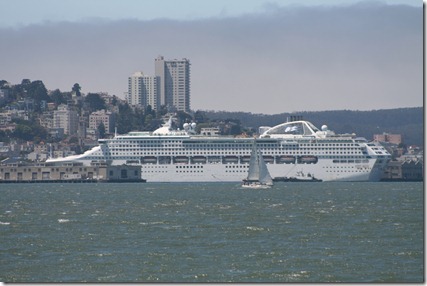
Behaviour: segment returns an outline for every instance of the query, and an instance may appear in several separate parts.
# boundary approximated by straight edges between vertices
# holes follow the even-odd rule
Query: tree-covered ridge
[[[241,122],[243,126],[251,127],[256,130],[261,126],[273,126],[285,122],[290,115],[302,115],[303,119],[311,122],[319,128],[325,124],[332,130],[338,133],[355,133],[359,136],[372,140],[374,134],[390,133],[391,134],[402,134],[405,144],[423,146],[424,142],[424,126],[423,107],[416,107],[412,108],[404,108],[366,111],[339,110],[331,111],[324,111],[288,113],[269,115],[244,112],[210,111],[203,111],[206,117],[211,119],[222,120],[233,118]]]

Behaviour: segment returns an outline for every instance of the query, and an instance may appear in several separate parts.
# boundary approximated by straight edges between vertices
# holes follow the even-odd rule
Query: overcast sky
[[[43,81],[48,89],[70,90],[74,83],[80,83],[83,93],[104,91],[122,97],[127,88],[127,78],[137,70],[154,76],[154,59],[159,55],[172,59],[188,58],[191,63],[191,109],[222,110],[272,114],[292,111],[351,110],[367,110],[423,106],[423,10],[421,1],[356,2],[352,1],[258,1],[142,0],[100,1],[60,0],[0,0],[3,15],[0,19],[0,78],[17,85],[24,78]]]

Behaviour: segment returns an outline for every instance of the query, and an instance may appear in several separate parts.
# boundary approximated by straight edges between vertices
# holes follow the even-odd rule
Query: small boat
[[[302,171],[298,171],[294,177],[292,177],[288,178],[288,181],[299,182],[321,182],[322,180],[315,178],[314,175],[310,174],[311,173],[306,174]]]
[[[320,179],[315,178],[311,173],[306,174],[302,171],[298,171],[295,176],[291,177],[276,177],[272,180],[275,182],[322,182],[322,180]]]
[[[243,180],[242,187],[247,188],[260,189],[264,189],[269,188],[273,185],[273,181],[270,175],[265,162],[261,153],[257,148],[255,140],[252,148],[249,167],[248,174],[247,178]]]

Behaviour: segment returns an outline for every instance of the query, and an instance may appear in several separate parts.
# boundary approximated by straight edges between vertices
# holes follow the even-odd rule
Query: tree
[[[5,130],[7,131],[0,130],[0,142],[3,142],[7,144],[10,143],[10,138],[12,134],[13,133],[9,130]]]
[[[134,111],[133,118],[133,129],[136,130],[140,130],[144,129],[145,123],[145,116],[144,111],[140,108],[136,107]]]
[[[144,120],[144,126],[148,128],[150,128],[152,126],[153,116],[150,114],[146,114]]]
[[[81,96],[81,91],[80,93],[81,88],[79,84],[77,83],[75,83],[72,88],[72,93],[73,91],[76,95],[77,96]]]
[[[0,88],[4,88],[7,87],[8,83],[6,80],[0,80]]]
[[[50,95],[52,101],[57,105],[59,105],[63,103],[67,103],[67,99],[65,94],[63,93],[58,89],[55,89]]]
[[[145,109],[145,115],[150,115],[148,114],[152,115],[153,118],[157,117],[156,116],[156,112],[157,111],[153,110],[151,105],[147,105],[147,107]]]
[[[205,113],[202,111],[199,110],[195,112],[194,118],[195,120],[198,124],[201,123],[207,122],[207,119]]]
[[[106,109],[105,101],[102,98],[99,94],[95,93],[89,93],[85,98],[85,102],[87,103],[89,107],[92,112],[97,110]]]
[[[24,79],[21,81],[21,85],[24,89],[31,84],[31,80],[29,79]]]
[[[29,82],[25,82],[25,85],[26,97],[34,100],[34,109],[37,113],[41,111],[41,102],[43,101],[47,102],[51,101],[51,100],[47,93],[47,90],[44,84],[41,80],[35,80],[37,81]]]
[[[79,141],[77,137],[78,136],[74,136],[75,135],[71,136],[68,140],[68,143],[71,144],[78,144],[78,140]]]
[[[114,94],[113,96],[113,100],[112,98],[111,104],[114,106],[116,106],[118,102],[117,98]]]
[[[128,103],[124,103],[126,104],[119,104],[119,112],[116,121],[117,132],[120,134],[123,134],[128,132],[132,130],[133,128],[131,124],[132,122],[132,116],[133,112]]]
[[[29,79],[23,79],[21,83],[21,84],[14,86],[16,87],[14,90],[16,97],[17,100],[25,98],[27,94],[28,87],[30,86],[31,82]]]
[[[13,137],[21,139],[21,140],[30,141],[34,140],[37,143],[43,140],[46,140],[47,136],[47,133],[45,129],[39,125],[34,123],[34,122],[24,120],[20,120],[16,119],[17,120],[13,120],[18,124],[12,134],[14,136]]]
[[[106,132],[105,127],[102,121],[98,126],[99,138],[104,138]]]
[[[178,111],[177,113],[177,117],[178,121],[177,124],[179,128],[182,128],[183,124],[186,123],[190,123],[192,120],[192,116],[189,114],[183,111]]]
[[[168,112],[166,105],[161,105],[160,108],[157,113],[159,116],[160,117],[166,115]]]

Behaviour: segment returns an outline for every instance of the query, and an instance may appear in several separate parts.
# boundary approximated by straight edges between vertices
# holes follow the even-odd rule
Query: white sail
[[[260,177],[259,160],[258,152],[256,146],[255,141],[252,148],[252,150],[249,165],[247,180],[254,181],[258,181]]]
[[[273,181],[270,175],[265,162],[260,151],[256,148],[256,142],[254,141],[251,154],[249,167],[248,174],[247,178],[242,186],[248,187],[252,187],[269,186],[273,185]]]
[[[273,183],[272,177],[271,177],[263,158],[261,152],[258,151],[259,171],[259,182],[263,184],[272,185]]]

